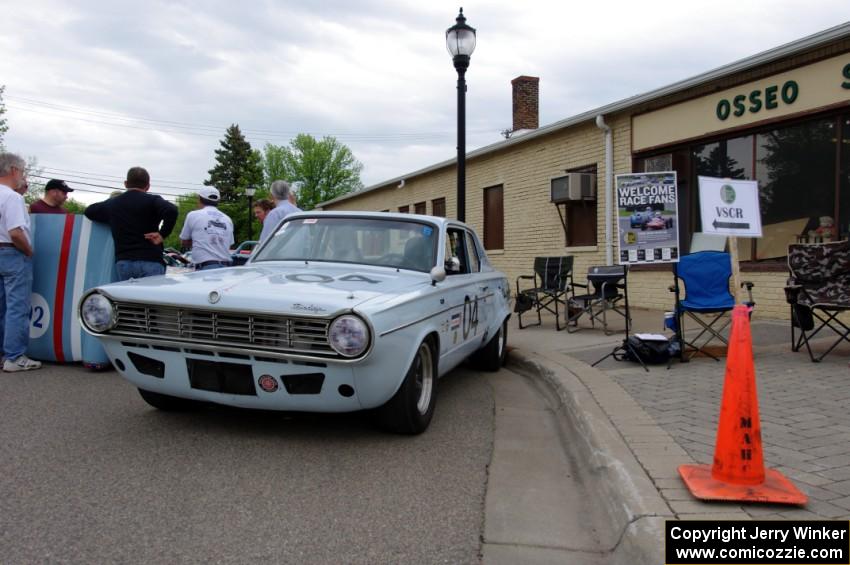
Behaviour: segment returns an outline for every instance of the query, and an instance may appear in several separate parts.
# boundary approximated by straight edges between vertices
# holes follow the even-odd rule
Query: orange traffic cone
[[[748,309],[743,305],[738,305],[733,310],[726,369],[713,465],[681,465],[678,470],[689,490],[695,497],[705,500],[743,501],[805,505],[808,498],[779,472],[764,467],[759,416]]]

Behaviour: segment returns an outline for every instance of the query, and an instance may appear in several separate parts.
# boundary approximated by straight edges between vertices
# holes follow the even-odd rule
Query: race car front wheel
[[[420,345],[403,382],[394,396],[384,405],[377,410],[380,425],[388,430],[396,433],[413,435],[421,433],[426,430],[433,416],[436,399],[438,374],[434,348],[430,339],[426,339]]]

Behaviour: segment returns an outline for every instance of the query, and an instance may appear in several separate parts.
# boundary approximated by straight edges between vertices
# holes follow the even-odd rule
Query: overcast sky
[[[255,149],[267,143],[286,145],[295,134],[332,135],[349,146],[363,164],[362,181],[369,186],[456,156],[456,74],[445,46],[445,30],[455,22],[459,1],[381,0],[146,2],[43,0],[0,0],[4,23],[0,41],[0,84],[6,84],[7,149],[35,158],[48,176],[63,178],[80,191],[73,195],[86,202],[103,198],[82,190],[110,191],[81,183],[119,186],[128,167],[142,165],[151,172],[154,191],[169,195],[197,188],[207,177],[227,125],[238,123]],[[696,75],[848,21],[848,0],[770,1],[716,0],[712,2],[477,0],[462,2],[469,24],[477,29],[478,41],[467,76],[467,150],[501,141],[500,131],[511,127],[511,80],[520,75],[540,76],[540,121],[543,125]]]

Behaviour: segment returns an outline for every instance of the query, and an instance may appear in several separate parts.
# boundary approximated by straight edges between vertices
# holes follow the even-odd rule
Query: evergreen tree
[[[250,144],[241,132],[237,124],[233,124],[227,130],[224,139],[220,142],[221,148],[215,150],[216,164],[209,172],[210,178],[204,181],[204,185],[216,187],[220,191],[223,202],[234,202],[240,199],[244,193],[246,187],[252,185],[258,187],[263,183],[262,155],[258,152],[252,149]]]

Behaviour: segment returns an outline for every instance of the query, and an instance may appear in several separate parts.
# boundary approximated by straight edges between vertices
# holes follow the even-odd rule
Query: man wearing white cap
[[[197,270],[203,270],[216,269],[231,266],[232,262],[230,248],[234,243],[234,232],[232,220],[217,208],[220,201],[220,193],[215,187],[204,187],[199,192],[199,209],[191,212],[187,215],[180,236],[182,246],[192,248],[192,258]]]

